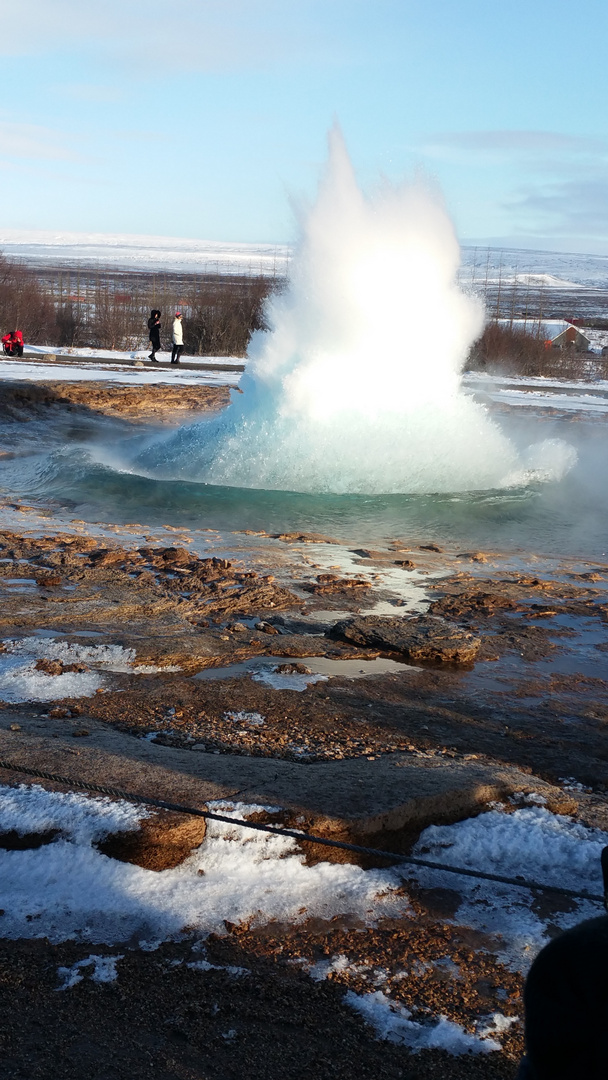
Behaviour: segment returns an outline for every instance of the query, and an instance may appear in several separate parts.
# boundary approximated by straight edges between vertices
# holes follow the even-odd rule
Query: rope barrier
[[[204,818],[270,834],[290,837],[300,842],[312,843],[427,869],[533,890],[538,890],[563,896],[605,904],[605,896],[527,880],[522,876],[513,877],[485,872],[423,859],[417,857],[318,836],[293,829],[240,819],[213,811],[190,807],[180,804],[126,792],[113,787],[80,780],[0,760],[1,769],[55,782],[67,787],[76,788],[122,799],[126,801]]]

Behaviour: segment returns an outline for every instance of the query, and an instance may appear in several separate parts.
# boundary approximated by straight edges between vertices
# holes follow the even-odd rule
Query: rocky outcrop
[[[81,380],[73,382],[51,380],[44,382],[4,382],[0,407],[0,418],[21,421],[48,415],[49,409],[60,408],[85,415],[119,416],[133,422],[172,422],[172,417],[189,412],[218,411],[229,403],[229,386],[147,384],[138,386],[89,380]]]
[[[327,631],[327,636],[361,646],[365,646],[386,652],[398,653],[413,662],[427,662],[461,664],[468,664],[474,661],[481,645],[481,639],[461,627],[433,616],[402,617],[362,616],[340,621]]]

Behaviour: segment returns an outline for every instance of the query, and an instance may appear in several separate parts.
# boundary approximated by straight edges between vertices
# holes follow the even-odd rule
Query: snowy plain
[[[117,233],[90,233],[59,231],[4,229],[0,231],[0,249],[7,255],[37,265],[74,265],[108,267],[118,269],[201,273],[205,272],[285,274],[293,252],[293,245],[286,243],[244,243]],[[608,257],[599,255],[512,248],[495,248],[486,244],[472,245],[465,242],[462,246],[462,283],[517,284],[550,290],[601,288],[608,284]]]
[[[290,247],[285,244],[221,242],[192,239],[126,234],[111,234],[4,229],[0,231],[0,248],[5,255],[38,265],[76,265],[134,271],[151,271],[238,274],[249,273],[270,275],[285,274],[291,253]]]

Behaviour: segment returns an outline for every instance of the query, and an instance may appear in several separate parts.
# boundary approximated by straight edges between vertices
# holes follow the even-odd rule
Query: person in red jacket
[[[13,357],[23,357],[24,344],[22,332],[18,330],[14,330],[3,337],[2,340],[3,350],[5,355]]]

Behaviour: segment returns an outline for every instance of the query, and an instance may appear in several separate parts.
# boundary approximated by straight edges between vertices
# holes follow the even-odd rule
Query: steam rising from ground
[[[184,429],[155,451],[155,466],[166,473],[223,485],[308,492],[393,493],[438,492],[492,488],[560,475],[572,460],[541,443],[538,471],[532,447],[525,462],[482,407],[461,391],[460,377],[470,346],[481,332],[485,315],[479,301],[459,290],[456,280],[460,254],[454,230],[438,195],[421,182],[397,187],[386,182],[373,197],[365,197],[358,186],[340,131],[332,130],[329,159],[316,203],[301,223],[301,241],[291,269],[289,290],[273,298],[266,313],[272,332],[257,334],[252,341],[247,375],[241,384],[244,394],[220,419]]]

